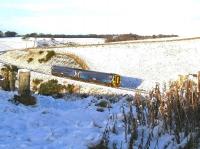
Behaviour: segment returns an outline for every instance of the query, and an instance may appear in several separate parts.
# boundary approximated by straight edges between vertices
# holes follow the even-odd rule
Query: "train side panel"
[[[108,84],[107,85],[112,83],[112,81],[113,75],[111,74],[102,73],[98,72],[86,71],[84,70],[82,71],[83,70],[79,71],[79,75],[80,79],[85,80],[92,82],[96,82],[104,84]]]
[[[52,66],[51,73],[54,75],[62,77],[70,77],[72,78],[76,77],[77,71],[74,69],[69,68],[60,66]]]
[[[52,75],[63,77],[68,77],[73,79],[80,80],[88,82],[92,82],[102,84],[109,86],[115,87],[119,87],[120,85],[120,76],[115,74],[99,72],[86,70],[73,68],[61,66],[57,66],[55,65],[53,66],[52,67]]]

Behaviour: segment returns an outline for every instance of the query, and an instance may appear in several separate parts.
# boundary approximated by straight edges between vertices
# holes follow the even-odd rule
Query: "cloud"
[[[142,19],[138,17],[134,19],[130,19],[129,17],[117,16],[113,17],[109,16],[105,17],[105,16],[98,17],[92,16],[56,16],[51,16],[29,17],[23,17],[17,18],[5,24],[13,25],[12,27],[16,29],[22,29],[19,31],[25,33],[30,32],[44,33],[61,34],[63,33],[68,34],[85,34],[94,33],[98,34],[115,33],[134,33],[146,35],[147,34],[158,34],[162,33],[167,34],[176,34],[183,35],[194,34],[200,34],[198,30],[200,23],[200,21],[193,21],[189,22],[182,20],[177,21],[176,18],[172,18],[169,23],[169,19],[165,20],[165,18],[161,18],[159,21],[155,19],[150,18]],[[17,21],[19,23],[13,23]]]
[[[31,12],[29,16],[23,15],[11,15],[12,19],[8,19],[5,17],[1,17],[3,13],[1,13],[0,18],[4,25],[4,29],[7,26],[15,29],[23,33],[30,32],[39,32],[75,34],[100,33],[124,33],[153,34],[165,33],[168,34],[174,33],[175,34],[191,34],[196,33],[200,34],[198,27],[200,24],[200,15],[199,13],[200,3],[193,0],[169,0],[165,1],[161,0],[101,0],[97,1],[91,0],[54,0],[44,0],[42,1],[37,0],[33,1],[26,1],[19,3],[4,3],[0,5],[1,8],[15,9],[16,12],[21,10],[24,13]]]

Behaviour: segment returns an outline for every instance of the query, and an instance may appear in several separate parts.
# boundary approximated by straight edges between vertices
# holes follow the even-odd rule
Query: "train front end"
[[[120,75],[117,74],[113,74],[112,82],[111,83],[112,87],[120,87],[121,80]]]

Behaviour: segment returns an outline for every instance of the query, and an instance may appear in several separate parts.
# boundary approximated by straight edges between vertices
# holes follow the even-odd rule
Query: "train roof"
[[[76,68],[73,68],[65,66],[53,65],[52,68],[54,67],[57,68],[55,67],[60,68],[64,68],[72,70],[76,70],[88,72],[99,73],[104,74],[117,75],[119,74],[111,73],[101,72],[88,70]]]

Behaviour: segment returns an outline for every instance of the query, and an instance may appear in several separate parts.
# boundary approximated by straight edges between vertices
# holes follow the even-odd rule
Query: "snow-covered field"
[[[145,89],[147,90],[151,88],[155,85],[155,82],[159,82],[161,85],[164,82],[168,83],[172,79],[176,79],[179,74],[197,73],[200,69],[200,57],[198,56],[200,53],[200,39],[196,38],[198,39],[189,40],[161,42],[151,42],[123,44],[110,45],[92,46],[84,46],[64,48],[54,48],[59,52],[69,52],[77,55],[84,60],[91,70],[114,73],[120,74],[122,77],[122,87],[139,88]],[[0,50],[5,50],[16,49],[20,47],[25,49],[26,45],[26,42],[34,44],[34,39],[30,37],[29,41],[24,41],[20,38],[2,38],[0,41]],[[93,43],[99,43],[103,39],[64,39],[67,43],[67,40],[78,42],[82,44]],[[55,39],[62,41],[63,39]],[[21,41],[21,44],[18,42]],[[31,44],[28,45],[32,46]]]
[[[200,69],[200,56],[196,56],[200,54],[200,39],[196,38],[198,39],[189,40],[161,42],[152,42],[121,44],[112,45],[90,46],[84,46],[64,48],[55,48],[56,51],[61,52],[69,52],[79,56],[80,58],[84,60],[91,70],[120,74],[122,77],[122,87],[139,88],[148,90],[154,86],[157,81],[161,84],[164,82],[168,83],[172,79],[176,79],[179,74],[197,73]],[[20,38],[2,38],[0,41],[0,50],[12,49],[23,48],[26,46],[26,42],[31,43],[31,41],[33,45],[34,39],[30,37],[29,41],[25,41]],[[64,39],[67,43],[67,40],[78,42],[82,44],[93,43],[99,43],[104,39]],[[55,39],[61,41],[62,39]],[[18,42],[21,41],[21,44]],[[32,46],[31,44],[28,46]]]
[[[63,149],[87,149],[91,145],[97,143],[101,138],[104,130],[112,114],[117,113],[120,119],[120,108],[121,104],[113,105],[113,108],[109,109],[106,108],[104,112],[98,112],[94,102],[98,100],[94,97],[89,97],[83,98],[71,96],[66,99],[54,99],[50,97],[41,96],[37,96],[37,105],[28,107],[21,105],[16,105],[8,101],[13,97],[14,93],[8,92],[0,91],[0,149],[12,149],[16,148],[25,149],[40,149],[42,148],[47,149],[52,149],[56,148]],[[115,139],[123,140],[121,135]],[[123,127],[122,125],[118,125],[119,129]]]
[[[0,51],[3,51],[17,49],[23,49],[31,47],[34,47],[34,41],[33,39],[27,40],[22,40],[21,37],[15,37],[13,38],[0,38]]]
[[[65,43],[70,42],[74,42],[78,44],[100,44],[104,43],[104,38],[55,38],[56,41],[64,42]],[[38,41],[40,39],[39,37]]]
[[[61,149],[86,149],[99,143],[107,129],[108,147],[111,149],[115,149],[114,146],[118,149],[128,149],[128,142],[125,141],[125,126],[123,114],[127,113],[129,105],[127,101],[128,97],[127,96],[121,97],[120,101],[112,103],[110,108],[103,108],[103,111],[96,110],[99,108],[98,103],[107,98],[101,97],[99,98],[91,96],[87,97],[73,96],[69,96],[64,99],[53,99],[52,97],[36,95],[37,100],[37,104],[33,106],[25,106],[21,104],[17,105],[10,101],[15,93],[11,92],[0,91],[0,149],[12,149],[16,148],[25,149],[52,149],[56,148]],[[157,126],[151,131],[143,125],[138,125],[138,136],[134,144],[134,148],[144,147],[150,132],[153,133],[150,144],[148,145],[150,148],[169,149],[175,149],[182,146],[187,142],[183,139],[179,145],[174,142],[175,138],[173,134],[162,134],[162,126]],[[137,117],[136,107],[133,106],[132,113],[134,117]],[[128,134],[128,139],[131,137]]]
[[[163,131],[162,122],[152,128],[144,125],[139,121],[139,113],[136,108],[132,97],[123,95],[112,96],[110,100],[104,95],[99,94],[99,97],[89,96],[68,95],[63,99],[55,99],[51,97],[38,95],[34,95],[37,99],[37,104],[34,106],[25,106],[21,104],[17,105],[10,101],[16,93],[11,92],[0,91],[0,148],[5,149],[21,148],[28,149],[52,149],[56,148],[77,149],[87,149],[88,147],[99,143],[105,130],[109,128],[109,148],[128,149],[128,142],[125,141],[125,119],[124,114],[131,115],[135,118],[137,127],[137,137],[134,141],[134,148],[144,148],[147,144],[149,148],[170,149],[183,148],[189,137],[182,137],[179,144],[176,143],[176,138],[175,134]],[[200,59],[198,55],[200,54],[200,39],[194,39],[196,40],[150,43],[136,43],[119,45],[115,45],[69,48],[56,48],[57,51],[65,53],[66,52],[74,53],[86,61],[91,70],[117,73],[121,75],[125,86],[136,87],[147,89],[152,87],[155,82],[163,82],[175,78],[180,74],[195,73],[200,70]],[[109,108],[107,107],[100,110],[97,105],[101,100],[106,100],[109,104]],[[16,47],[14,42],[4,40],[7,46],[11,42],[10,46]],[[0,43],[1,48],[6,51],[5,44]],[[128,109],[132,106],[132,113],[128,113]],[[32,75],[36,78],[36,73]],[[128,141],[131,135],[128,135]],[[151,137],[150,142],[147,141]],[[116,98],[120,99],[119,102]]]
[[[38,39],[31,38],[24,40],[20,37],[15,37],[13,38],[0,38],[0,51],[11,50],[16,49],[20,49],[31,48],[35,46],[36,46],[37,41],[42,41],[44,39],[48,42],[49,40],[50,42],[50,38],[37,38]],[[55,40],[58,42],[64,43],[73,42],[79,44],[97,44],[104,43],[104,39],[102,38],[97,38],[99,39],[93,38],[56,38]]]
[[[125,44],[119,45],[113,45],[85,47],[57,49],[56,50],[60,52],[70,52],[75,54],[79,56],[84,59],[91,70],[116,73],[124,77],[122,77],[128,85],[124,86],[129,86],[134,88],[137,87],[145,89],[153,88],[151,87],[154,86],[155,82],[159,82],[161,84],[164,82],[168,83],[169,80],[174,79],[180,74],[197,73],[200,69],[200,57],[197,55],[200,55],[200,39],[193,40],[180,41],[166,42],[140,43]]]

